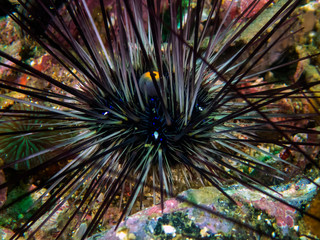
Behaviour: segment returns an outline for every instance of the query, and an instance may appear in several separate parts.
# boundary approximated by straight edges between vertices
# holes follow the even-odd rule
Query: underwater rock
[[[18,40],[18,36],[16,28],[17,28],[17,24],[8,16],[0,19],[0,30],[2,34],[0,36],[1,47],[5,47],[5,45],[9,45],[13,43],[17,40]]]
[[[296,39],[295,50],[299,57],[303,57],[307,55],[318,54],[320,47],[320,21],[319,23],[320,15],[320,1],[311,1],[300,8],[298,14],[299,14],[300,26],[298,26],[304,29],[296,35]],[[319,68],[320,62],[320,56],[318,55],[311,61],[307,59],[298,63],[297,68],[295,74],[295,80],[299,79],[302,76],[304,76],[307,82],[314,82],[320,79],[320,72]],[[320,108],[320,104],[318,100],[313,98],[310,100],[314,106],[313,112],[317,112]],[[319,86],[315,86],[310,89],[314,92],[315,97],[320,97]]]
[[[257,233],[253,232],[247,228],[247,224],[264,234],[281,239],[298,239],[298,236],[303,235],[304,223],[301,219],[301,214],[294,209],[277,201],[258,191],[250,190],[237,184],[223,190],[235,200],[237,204],[234,204],[226,197],[213,187],[205,187],[197,190],[193,189],[188,190],[182,193],[176,198],[170,199],[166,201],[162,213],[160,205],[157,205],[134,214],[119,225],[117,230],[114,226],[111,230],[91,236],[88,240],[97,240],[118,239],[122,240],[135,239],[183,239],[187,238],[192,239],[222,239],[226,238],[237,239],[260,239]],[[297,182],[290,183],[286,185],[271,187],[277,192],[276,196],[288,202],[293,206],[299,208],[307,204],[317,193],[316,185],[304,179]],[[192,203],[197,204],[210,211],[204,211],[198,207],[192,206]],[[316,178],[315,183],[320,184],[320,178]],[[272,191],[267,189],[262,189],[267,192],[272,194]],[[182,201],[184,198],[186,202]]]
[[[0,190],[0,207],[2,207],[5,202],[7,198],[7,188],[3,188],[1,189]],[[5,181],[5,176],[3,170],[0,170],[0,185],[4,183]],[[1,164],[1,160],[0,162]]]
[[[238,17],[252,4],[253,0],[242,0],[238,1],[230,0],[226,0],[222,2],[222,7],[224,10],[221,15],[222,18],[224,18],[228,10],[231,12],[227,15],[226,24],[224,25],[228,25],[234,19]],[[252,10],[248,12],[245,16],[247,18],[253,17],[268,1],[269,0],[259,0]]]
[[[14,232],[11,230],[7,228],[0,227],[0,239],[3,240],[9,240],[11,237],[12,236],[14,235]],[[21,237],[20,240],[21,240],[25,239]]]
[[[319,222],[307,216],[304,216],[303,219],[305,223],[306,230],[309,231],[310,231],[311,234],[318,236],[320,236],[320,226]],[[308,210],[308,213],[314,214],[315,216],[320,217],[320,208],[319,210],[320,202],[320,192],[318,192],[317,196],[313,199]]]
[[[18,32],[16,23],[9,17],[4,17],[0,18],[0,42],[1,42],[0,46],[0,50],[5,51],[11,56],[16,58],[20,60],[21,58],[19,54],[22,49],[22,42],[18,37]],[[6,79],[10,81],[14,81],[16,79],[16,75],[15,71],[12,70],[1,65],[0,68],[0,77]],[[3,61],[5,65],[6,64],[10,66],[15,67],[15,64],[7,60],[4,60],[0,58],[0,61]]]
[[[44,215],[39,219],[37,221],[32,227],[29,231],[29,234],[33,234],[32,233],[36,228],[41,227],[39,231],[37,231],[35,235],[34,234],[35,239],[39,240],[43,239],[44,240],[51,240],[56,239],[56,236],[60,233],[58,229],[59,229],[59,226],[64,224],[68,219],[66,214],[64,214],[70,207],[68,203],[69,202],[65,202],[61,201],[61,206],[59,206],[58,210],[52,214],[49,212]],[[36,199],[41,195],[39,194],[38,196],[34,196],[35,200]],[[50,219],[44,223],[46,224],[42,223],[48,218]],[[65,236],[61,237],[64,238]]]

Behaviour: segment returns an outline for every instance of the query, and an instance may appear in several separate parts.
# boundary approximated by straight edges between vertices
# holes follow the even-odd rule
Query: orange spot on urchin
[[[143,74],[142,77],[143,77],[147,80],[152,81],[152,78],[151,73],[152,72],[147,72]],[[157,71],[153,71],[152,73],[153,73],[156,80],[160,79],[159,78],[159,73]]]

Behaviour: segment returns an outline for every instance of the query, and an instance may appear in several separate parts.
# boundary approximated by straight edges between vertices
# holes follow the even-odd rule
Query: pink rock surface
[[[231,0],[224,0],[222,3],[222,9],[226,10],[225,11],[222,15],[226,14],[227,11],[229,7],[230,7],[230,13],[228,17],[229,22],[230,21],[238,17],[243,13],[246,11],[244,17],[248,18],[252,17],[259,12],[264,5],[269,1],[267,0],[262,0],[258,1],[256,5],[252,7],[249,6],[255,1],[253,0],[235,0],[237,1]],[[232,3],[231,8],[230,6]]]
[[[294,225],[294,217],[296,213],[296,211],[292,208],[284,204],[279,202],[275,202],[272,200],[267,200],[267,199],[263,197],[260,200],[254,201],[253,200],[253,204],[256,209],[260,209],[266,211],[270,216],[274,217],[279,227],[293,227]]]

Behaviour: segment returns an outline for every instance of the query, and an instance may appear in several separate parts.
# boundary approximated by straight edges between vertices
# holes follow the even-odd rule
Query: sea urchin
[[[269,8],[274,1],[250,1],[246,8],[231,20],[234,4],[227,5],[225,1],[157,1],[149,0],[113,1],[106,6],[105,1],[95,2],[68,0],[60,2],[35,0],[31,1],[19,0],[14,12],[4,11],[52,57],[52,62],[69,74],[70,82],[40,71],[26,63],[0,50],[2,66],[20,74],[25,74],[49,85],[46,89],[0,79],[1,97],[23,105],[26,110],[2,109],[1,113],[14,118],[1,120],[2,126],[27,125],[31,123],[33,127],[8,132],[1,128],[1,147],[9,136],[15,144],[22,144],[11,137],[21,138],[25,134],[31,135],[38,147],[29,151],[26,147],[23,154],[14,154],[5,147],[6,157],[12,159],[4,164],[4,169],[33,160],[33,164],[20,175],[25,179],[59,163],[63,166],[40,183],[31,192],[46,189],[34,207],[34,214],[15,231],[14,240],[29,230],[27,237],[31,239],[42,226],[67,202],[72,203],[70,217],[57,236],[58,239],[69,225],[76,225],[88,215],[93,216],[82,239],[93,233],[117,196],[123,202],[123,194],[129,182],[129,195],[125,200],[118,222],[128,216],[139,198],[143,201],[144,192],[147,187],[155,190],[154,202],[163,204],[165,197],[176,195],[175,186],[181,181],[192,185],[191,177],[216,187],[233,202],[235,201],[222,189],[224,180],[233,180],[245,186],[258,190],[269,185],[265,179],[286,179],[286,174],[276,165],[282,163],[298,168],[275,154],[262,149],[257,145],[270,144],[298,153],[315,167],[320,166],[307,150],[320,145],[315,141],[302,142],[294,139],[295,134],[307,134],[311,140],[320,134],[304,121],[315,122],[317,114],[310,88],[319,85],[320,81],[306,81],[302,78],[282,83],[274,81],[254,81],[271,69],[264,59],[278,44],[293,36],[292,30],[297,20],[292,14],[300,0],[278,1],[276,11],[244,41],[242,36]],[[312,111],[294,113],[281,108],[280,100],[299,98],[309,101]],[[261,153],[278,163],[273,165],[261,161],[249,152]],[[25,98],[16,98],[6,94],[9,90],[24,94]],[[302,60],[298,59],[272,68],[277,69]],[[1,186],[10,186],[19,182],[11,180]],[[255,175],[245,172],[244,168],[254,169]],[[34,164],[41,156],[46,156],[45,161]],[[41,141],[50,141],[50,145],[42,147]],[[41,223],[35,223],[44,216]],[[35,113],[34,108],[42,109]]]

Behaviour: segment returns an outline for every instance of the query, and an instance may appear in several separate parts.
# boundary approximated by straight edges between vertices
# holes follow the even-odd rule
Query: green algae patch
[[[194,190],[192,189],[185,191],[184,196],[188,201],[189,202],[196,204],[211,204],[213,199],[217,199],[220,195],[221,198],[223,195],[220,191],[213,187],[205,187],[200,189]],[[182,204],[187,204],[188,206],[188,203],[184,203]]]
[[[21,184],[8,192],[7,200],[6,205],[11,205],[4,211],[0,214],[0,226],[7,227],[11,227],[9,228],[13,230],[19,227],[24,223],[20,221],[23,219],[27,219],[31,217],[34,211],[32,211],[31,207],[32,207],[34,203],[34,198],[33,200],[32,195],[29,195],[21,200],[14,203],[13,202],[22,195],[27,193],[27,185],[23,184]]]

